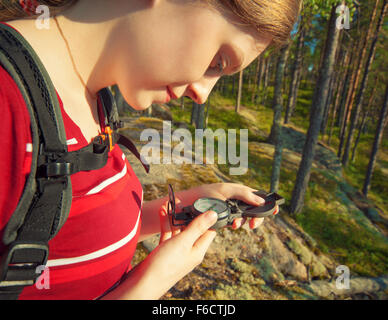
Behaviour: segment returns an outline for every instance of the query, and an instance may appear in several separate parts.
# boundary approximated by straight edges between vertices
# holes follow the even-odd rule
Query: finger
[[[232,226],[232,230],[233,228],[234,230],[240,228],[242,224],[243,219],[241,218],[238,218],[234,219]]]
[[[231,198],[241,200],[249,204],[257,206],[261,205],[265,203],[265,200],[261,197],[253,193],[258,190],[251,188],[250,187],[237,184],[229,184],[226,193],[228,195],[227,198]]]
[[[200,256],[201,260],[202,260],[207,250],[214,239],[218,233],[214,230],[209,230],[204,233],[204,234],[200,236],[194,244],[193,246],[193,250]]]
[[[241,218],[238,218],[234,219],[232,226],[232,229],[237,229],[241,227],[243,225],[244,225],[247,220],[247,218],[245,217]]]
[[[210,228],[215,224],[217,220],[217,216],[216,212],[212,211],[207,211],[194,219],[179,236],[186,239],[181,240],[192,244],[193,246],[200,236],[201,236]]]
[[[262,205],[265,203],[265,199],[257,195],[252,192],[251,192],[247,194],[247,198],[244,201],[250,204],[255,205],[257,206]]]
[[[250,228],[253,229],[257,228],[263,223],[264,219],[262,218],[252,218],[249,223]]]

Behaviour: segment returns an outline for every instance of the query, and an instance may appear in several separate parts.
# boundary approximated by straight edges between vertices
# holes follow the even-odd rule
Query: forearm
[[[160,233],[159,213],[160,207],[168,200],[168,196],[150,201],[144,203],[142,209],[142,221],[140,234],[138,242],[140,242],[156,234]]]
[[[121,283],[121,284],[114,289],[103,297],[102,300],[154,300],[158,299],[170,289],[170,287],[175,284],[171,284],[168,286],[162,284],[156,279],[154,277],[158,273],[153,273],[149,271],[150,267],[150,259],[151,258],[147,257],[133,269],[129,273],[125,279]]]

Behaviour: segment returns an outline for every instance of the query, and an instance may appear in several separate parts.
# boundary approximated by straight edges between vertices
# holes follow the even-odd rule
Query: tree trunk
[[[302,25],[298,39],[295,56],[295,59],[291,73],[292,78],[290,84],[288,99],[285,115],[284,123],[287,124],[289,121],[295,107],[296,103],[298,87],[298,80],[300,76],[302,65],[303,54],[304,40],[304,28]]]
[[[377,81],[378,77],[376,75],[374,82],[374,84],[372,92],[370,96],[367,104],[364,108],[363,112],[363,116],[360,127],[359,126],[358,134],[356,138],[351,158],[351,162],[354,162],[356,150],[360,139],[361,135],[365,130],[366,125],[368,117],[370,113],[370,107],[371,107],[374,100],[375,95],[377,87]]]
[[[354,149],[353,147],[351,158],[351,162],[354,162],[355,158],[356,151],[361,135],[362,132],[365,126],[366,120],[369,114],[369,110],[365,108],[361,122],[358,129],[358,133],[354,144]]]
[[[264,105],[265,105],[267,95],[268,91],[269,74],[271,62],[272,55],[269,55],[266,60],[264,78],[263,91],[261,94],[261,99],[260,103]]]
[[[347,119],[348,115],[348,102],[352,93],[356,64],[354,63],[353,59],[356,58],[357,45],[354,45],[351,60],[345,82],[344,90],[342,94],[339,122],[340,131],[339,132],[339,139],[340,141],[337,154],[338,158],[341,158],[343,145],[344,144]]]
[[[334,73],[329,83],[329,91],[328,95],[326,99],[325,107],[324,108],[323,119],[322,119],[320,131],[323,136],[325,135],[326,128],[327,126],[327,122],[331,108],[332,102],[332,98],[335,85],[336,87],[337,75],[335,74]]]
[[[239,79],[238,90],[236,102],[235,112],[238,113],[240,109],[241,103],[242,92],[243,82],[243,70],[239,72]]]
[[[357,96],[356,103],[350,124],[349,130],[342,160],[342,163],[345,167],[348,163],[350,151],[352,145],[354,134],[355,129],[358,122],[359,115],[363,100],[365,90],[368,79],[370,68],[373,62],[375,54],[378,37],[381,30],[388,6],[388,1],[384,0],[384,1],[379,19],[374,35],[371,46],[368,58],[366,64],[364,73],[359,92],[358,92]],[[376,0],[376,5],[372,14],[373,18],[371,21],[373,21],[376,14],[378,4],[379,0]],[[367,41],[369,40],[371,28],[369,28],[368,33]]]
[[[286,45],[280,50],[280,54],[278,58],[275,82],[273,102],[272,105],[274,112],[274,116],[270,134],[268,140],[269,143],[275,144],[276,138],[278,136],[279,132],[281,126],[280,121],[282,114],[282,105],[283,103],[282,92],[284,77],[284,71],[289,52],[290,46]]]
[[[190,120],[191,125],[196,125],[198,117],[198,113],[199,105],[195,102],[193,101],[192,105],[191,122]]]
[[[340,103],[342,95],[340,95],[344,92],[345,92],[346,81],[345,81],[347,72],[343,77],[340,77],[340,81],[338,87],[337,85],[337,90],[336,97],[333,109],[333,112],[331,116],[331,122],[330,129],[328,137],[327,144],[330,145],[336,118],[338,112],[340,108]],[[342,74],[343,69],[348,66],[349,61],[350,57],[350,51],[352,50],[347,50],[343,62],[339,71],[340,74]]]
[[[378,149],[384,133],[384,128],[386,124],[386,120],[388,112],[388,83],[386,89],[385,96],[382,108],[381,107],[380,117],[379,117],[374,140],[372,148],[369,162],[367,172],[365,178],[363,187],[362,192],[366,197],[369,190],[374,169],[377,157]]]
[[[262,55],[260,55],[258,59],[257,67],[256,71],[256,75],[255,77],[256,81],[254,87],[251,98],[251,101],[254,105],[257,101],[257,98],[259,94],[260,90],[261,81],[263,73],[263,65],[264,65],[263,61],[264,59]]]
[[[200,104],[202,105],[198,105],[198,115],[196,123],[196,129],[204,129],[205,119],[205,104]]]
[[[209,114],[210,102],[211,96],[209,96],[208,99],[206,106],[205,121],[205,128],[207,128],[208,124],[208,118]]]
[[[324,98],[326,99],[324,110],[323,117],[320,130],[323,137],[324,137],[328,121],[329,115],[331,112],[332,100],[334,93],[335,88],[337,88],[338,82],[338,75],[339,71],[340,70],[336,69],[334,70],[329,83],[329,91],[328,96]],[[342,48],[337,50],[337,53],[335,58],[336,64],[338,64],[340,69],[341,66],[341,62],[337,63],[337,61],[342,61],[343,59],[343,52]],[[342,37],[343,33],[340,33],[339,39],[338,42],[338,46],[341,47],[342,41]]]
[[[304,198],[307,188],[309,180],[317,142],[318,138],[323,114],[323,110],[325,101],[324,97],[327,96],[329,88],[329,83],[333,70],[340,32],[340,31],[336,26],[336,10],[337,4],[332,6],[330,19],[328,24],[327,41],[325,49],[322,67],[320,70],[317,84],[315,88],[310,115],[310,123],[305,143],[301,161],[298,171],[295,185],[293,190],[290,209],[292,213],[297,214],[302,210],[304,202]]]
[[[277,68],[275,84],[273,104],[274,114],[274,118],[269,139],[270,142],[275,144],[275,149],[272,170],[271,179],[271,183],[270,192],[277,192],[280,178],[280,174],[282,155],[283,146],[282,139],[282,129],[281,118],[283,105],[282,92],[282,84],[284,80],[284,71],[290,48],[290,45],[287,45],[281,49]]]
[[[235,95],[236,79],[236,75],[232,75],[234,76],[231,76],[232,84],[232,93],[233,97]]]
[[[283,147],[282,130],[282,126],[280,122],[278,123],[279,129],[279,130],[275,138],[275,146],[273,162],[272,167],[271,179],[270,192],[277,192],[278,190],[279,183],[280,179],[280,173],[282,158]]]
[[[181,97],[181,110],[184,111],[184,97]]]
[[[229,82],[228,81],[228,77],[224,76],[226,77],[222,77],[223,79],[223,84],[222,93],[225,97],[227,94],[228,90],[228,86]]]

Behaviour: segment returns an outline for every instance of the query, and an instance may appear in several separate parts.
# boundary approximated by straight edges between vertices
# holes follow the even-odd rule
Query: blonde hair
[[[219,9],[228,9],[238,18],[239,24],[253,27],[257,30],[258,34],[266,34],[272,38],[271,47],[281,47],[288,41],[291,32],[300,12],[302,4],[302,0],[200,0]],[[8,0],[0,0],[0,21],[4,21],[35,16],[35,13],[27,10],[19,3],[30,4],[43,4],[49,6],[51,14],[57,14],[79,0],[34,0],[30,1]]]
[[[271,37],[272,41],[269,47],[279,48],[286,44],[289,41],[291,32],[297,20],[303,5],[303,0],[217,0],[201,0],[218,8],[226,8],[236,16],[238,24],[254,28],[257,32],[258,35],[265,34]]]

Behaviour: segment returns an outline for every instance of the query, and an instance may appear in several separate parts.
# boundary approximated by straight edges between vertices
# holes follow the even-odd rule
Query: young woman
[[[300,0],[132,0],[89,0],[67,1],[53,0],[49,1],[0,1],[0,20],[17,30],[30,44],[41,60],[55,86],[63,115],[69,151],[76,150],[88,144],[101,131],[97,109],[97,93],[100,89],[117,84],[126,101],[135,109],[144,110],[154,103],[165,103],[172,99],[187,96],[201,104],[205,102],[214,85],[221,76],[235,73],[245,68],[270,45],[279,46],[287,40],[300,9]],[[116,146],[110,153],[107,165],[99,170],[72,175],[73,201],[68,220],[55,238],[51,240],[48,267],[50,288],[26,287],[21,295],[20,299],[95,299],[103,296],[108,299],[157,299],[201,262],[216,233],[208,228],[215,222],[214,213],[209,212],[198,217],[184,230],[171,229],[166,214],[166,197],[143,203],[141,185],[120,149]],[[0,65],[0,105],[2,110],[0,147],[6,155],[0,159],[0,237],[15,208],[24,186],[31,150],[27,147],[31,141],[28,112],[16,84]],[[201,197],[236,198],[255,205],[263,204],[263,199],[254,195],[251,188],[237,184],[220,183],[202,186],[176,193],[177,201],[185,207]],[[138,242],[161,231],[161,243],[137,267],[131,270],[130,262]],[[49,28],[37,28],[36,9],[41,4],[48,5],[50,15],[48,19]],[[249,222],[251,228],[257,228],[263,220],[252,218]],[[238,228],[243,222],[235,220],[233,227]]]

